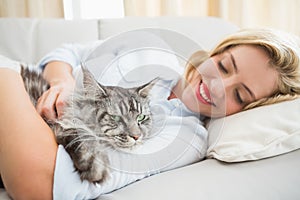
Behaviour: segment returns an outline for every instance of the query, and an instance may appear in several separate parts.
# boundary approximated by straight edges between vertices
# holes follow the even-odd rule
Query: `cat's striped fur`
[[[156,81],[155,80],[139,87],[131,88],[125,88],[114,86],[104,86],[98,83],[90,72],[84,67],[82,67],[83,75],[83,89],[75,90],[64,108],[64,115],[53,124],[50,124],[56,136],[58,143],[63,145],[72,158],[75,167],[80,174],[82,180],[101,183],[107,179],[109,171],[108,149],[119,150],[117,149],[131,148],[139,143],[149,135],[152,125],[152,120],[149,105],[148,93]],[[24,81],[25,87],[35,105],[42,93],[47,90],[49,86],[40,73],[21,66],[21,75]]]

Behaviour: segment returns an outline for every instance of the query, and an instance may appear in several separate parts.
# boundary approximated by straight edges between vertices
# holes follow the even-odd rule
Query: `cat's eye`
[[[116,115],[112,115],[111,118],[113,121],[118,122],[121,120],[120,116]]]
[[[140,123],[144,121],[144,119],[145,121],[147,117],[146,116],[146,115],[141,114],[137,116],[137,121]]]

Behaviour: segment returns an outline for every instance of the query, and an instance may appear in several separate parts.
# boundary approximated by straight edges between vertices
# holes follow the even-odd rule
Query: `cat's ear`
[[[139,95],[140,96],[144,98],[146,98],[149,94],[150,91],[157,82],[159,79],[160,78],[156,78],[147,83],[141,86],[137,87],[137,90],[136,90]]]
[[[103,86],[97,82],[93,75],[86,67],[83,63],[81,63],[81,67],[83,75],[83,86],[86,91],[93,93],[94,93],[96,89],[98,93],[99,91],[101,95],[102,96],[107,96],[107,94]]]

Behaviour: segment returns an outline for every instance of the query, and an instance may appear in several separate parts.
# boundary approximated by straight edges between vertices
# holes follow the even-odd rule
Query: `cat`
[[[152,120],[149,103],[149,93],[153,86],[157,82],[157,78],[141,86],[130,88],[124,88],[116,86],[105,86],[96,81],[92,74],[87,68],[82,65],[83,78],[82,89],[75,90],[67,102],[64,108],[62,117],[53,122],[47,122],[54,132],[58,143],[63,145],[73,161],[75,169],[79,172],[81,180],[87,180],[94,183],[102,183],[108,179],[109,171],[109,162],[107,149],[112,149],[116,150],[129,149],[139,144],[150,135],[152,124]],[[38,99],[50,86],[40,73],[23,66],[21,66],[21,74],[26,90],[35,106]]]

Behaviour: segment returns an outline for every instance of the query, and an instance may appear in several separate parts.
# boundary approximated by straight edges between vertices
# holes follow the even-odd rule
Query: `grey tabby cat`
[[[108,178],[109,168],[108,149],[120,150],[126,148],[131,148],[138,144],[149,135],[152,125],[152,120],[150,111],[148,94],[152,87],[156,83],[156,79],[142,86],[133,88],[125,88],[114,86],[105,86],[98,83],[90,72],[84,67],[82,67],[83,75],[83,89],[79,90],[75,90],[64,109],[63,116],[54,123],[47,122],[54,131],[58,143],[63,145],[72,158],[75,167],[78,171],[82,180],[87,180],[91,182],[103,183]],[[38,99],[49,87],[47,83],[43,78],[41,74],[22,66],[21,73],[26,89],[35,105]]]

